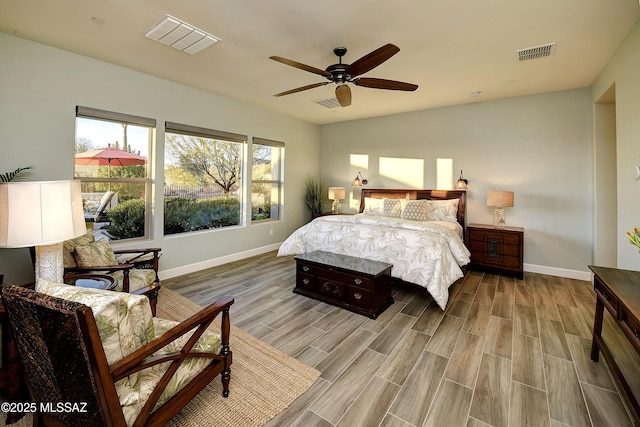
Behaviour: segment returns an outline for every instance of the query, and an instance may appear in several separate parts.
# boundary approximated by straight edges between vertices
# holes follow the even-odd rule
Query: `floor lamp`
[[[0,184],[0,247],[9,248],[36,247],[35,278],[46,278],[62,284],[64,272],[62,242],[86,234],[80,181],[49,181],[47,182],[20,182]]]

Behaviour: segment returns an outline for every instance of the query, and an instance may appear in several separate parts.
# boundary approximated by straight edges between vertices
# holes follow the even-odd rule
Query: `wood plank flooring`
[[[528,273],[522,281],[510,277],[472,271],[450,288],[451,298],[445,313],[438,307],[424,289],[404,286],[393,290],[395,303],[374,320],[291,292],[295,282],[295,262],[292,257],[278,257],[273,252],[165,281],[163,285],[204,306],[222,295],[233,295],[236,301],[231,310],[231,323],[321,371],[321,377],[313,386],[267,426],[382,426],[387,427],[452,426],[632,426],[631,422],[604,362],[594,363],[589,358],[595,297],[590,282]]]

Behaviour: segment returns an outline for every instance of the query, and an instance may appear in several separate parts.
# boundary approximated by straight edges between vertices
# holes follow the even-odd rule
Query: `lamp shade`
[[[499,191],[489,190],[487,193],[487,206],[500,207],[514,207],[514,192],[510,191]]]
[[[80,181],[49,181],[47,182],[20,182],[0,184],[0,247],[14,248],[54,244],[86,234],[86,229],[82,204],[81,185]]]
[[[329,187],[328,192],[328,198],[332,200],[340,200],[345,199],[345,188],[343,187]]]

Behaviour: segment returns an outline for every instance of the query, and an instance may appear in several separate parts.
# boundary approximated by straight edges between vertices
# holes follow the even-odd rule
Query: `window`
[[[254,137],[252,147],[251,197],[252,207],[252,221],[257,221],[271,219],[279,219],[280,217],[282,202],[281,198],[282,192],[282,162],[285,143]]]
[[[74,154],[74,176],[81,181],[85,217],[89,229],[93,229],[96,237],[116,240],[145,237],[149,235],[151,183],[149,165],[156,120],[141,117],[78,106],[76,110],[76,134]]]
[[[246,136],[175,123],[166,122],[165,127],[164,211],[164,233],[168,235],[237,225],[241,224],[242,202],[242,194],[240,182],[244,148],[247,140]]]

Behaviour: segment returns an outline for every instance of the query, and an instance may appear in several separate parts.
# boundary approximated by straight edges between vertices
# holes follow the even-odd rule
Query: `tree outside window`
[[[237,135],[172,123],[167,123],[165,127],[164,218],[164,234],[175,234],[237,225],[241,224],[241,206],[242,196],[240,178],[245,137]]]

